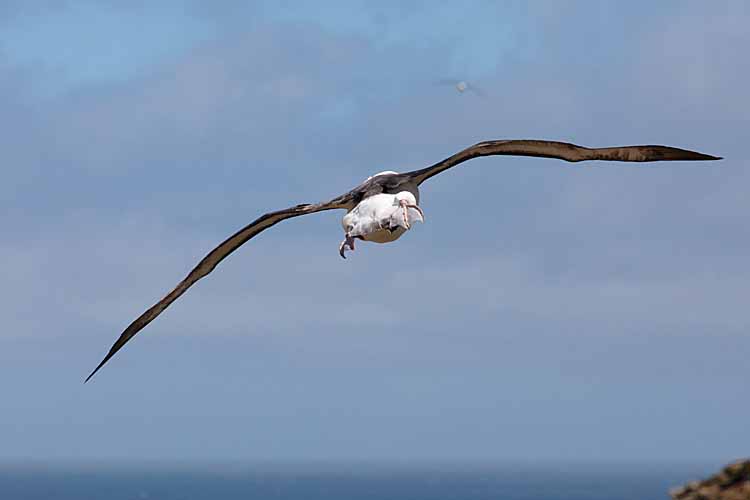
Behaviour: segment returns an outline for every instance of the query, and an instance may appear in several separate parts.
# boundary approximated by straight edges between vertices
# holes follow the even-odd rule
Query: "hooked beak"
[[[395,226],[401,227],[408,231],[411,227],[411,222],[414,221],[424,222],[424,213],[418,205],[408,203],[407,200],[400,200],[399,205],[400,209],[395,212],[392,217]]]
[[[347,234],[344,240],[340,243],[339,248],[339,253],[342,258],[346,259],[345,252],[348,246],[351,251],[355,250],[354,242],[354,238]]]

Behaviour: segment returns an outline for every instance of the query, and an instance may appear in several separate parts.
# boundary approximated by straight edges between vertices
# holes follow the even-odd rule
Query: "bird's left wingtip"
[[[722,160],[724,157],[720,157],[702,153],[693,151],[686,151],[687,155],[682,154],[678,156],[684,156],[678,159],[685,159],[695,161],[711,161]]]
[[[657,160],[690,161],[713,161],[722,160],[723,157],[716,156],[703,153],[696,151],[670,147],[660,147],[654,152],[659,152],[653,157]]]

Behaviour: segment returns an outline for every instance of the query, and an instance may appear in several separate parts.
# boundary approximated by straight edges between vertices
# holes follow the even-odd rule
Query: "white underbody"
[[[345,233],[351,237],[378,243],[388,243],[396,240],[406,232],[414,221],[424,222],[419,211],[413,208],[405,208],[408,221],[404,221],[404,209],[401,205],[402,199],[409,205],[418,205],[419,193],[416,186],[407,186],[407,190],[394,194],[379,194],[371,196],[363,200],[343,217],[342,224]]]

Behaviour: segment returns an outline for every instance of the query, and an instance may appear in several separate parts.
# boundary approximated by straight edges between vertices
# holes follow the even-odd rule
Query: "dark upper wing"
[[[246,242],[264,230],[286,219],[330,209],[345,208],[347,194],[330,202],[318,204],[304,204],[263,215],[231,236],[206,255],[187,276],[167,295],[132,322],[124,331],[114,344],[101,362],[86,379],[87,381],[119,350],[132,338],[155,318],[197,281],[208,274],[226,257]]]
[[[588,148],[562,142],[538,140],[499,140],[478,143],[432,166],[403,174],[415,180],[418,185],[433,176],[470,159],[482,156],[501,155],[524,156],[555,158],[573,162],[592,160],[622,161],[631,162],[672,161],[717,160],[722,158],[672,147],[656,145],[629,146],[605,148]]]

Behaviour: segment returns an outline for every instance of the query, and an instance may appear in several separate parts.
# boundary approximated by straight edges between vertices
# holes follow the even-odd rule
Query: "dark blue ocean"
[[[0,500],[240,500],[260,499],[295,500],[474,500],[497,499],[522,500],[667,500],[670,488],[712,473],[723,464],[700,465],[690,464],[631,464],[613,465],[580,464],[426,465],[340,464],[312,465],[167,465],[154,463],[135,465],[74,465],[10,464],[0,465]]]

